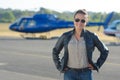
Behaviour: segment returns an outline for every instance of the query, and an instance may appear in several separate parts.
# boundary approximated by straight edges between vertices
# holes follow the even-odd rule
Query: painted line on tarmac
[[[56,80],[56,79],[48,77],[40,76],[33,75],[22,73],[12,71],[4,70],[0,70],[0,78],[3,80]]]
[[[51,59],[53,57],[50,56],[42,55],[42,53],[40,54],[29,54],[17,51],[11,51],[10,54],[14,55],[18,55],[22,56],[26,55],[27,56],[32,56],[45,58]],[[3,54],[7,53],[7,51],[3,51],[0,53],[5,53]]]
[[[120,66],[120,64],[118,63],[113,63],[107,62],[107,64],[114,65]]]
[[[0,63],[0,66],[7,65],[7,63]]]

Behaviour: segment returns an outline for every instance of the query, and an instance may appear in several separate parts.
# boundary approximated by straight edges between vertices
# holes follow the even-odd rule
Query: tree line
[[[73,19],[74,12],[65,11],[61,13],[56,11],[51,10],[44,8],[40,8],[39,11],[33,11],[23,10],[25,11],[19,10],[13,10],[9,8],[8,9],[4,9],[0,8],[0,23],[11,23],[20,18],[26,16],[33,16],[35,14],[44,14],[42,13],[52,14],[56,15],[58,18],[66,20],[72,21]],[[89,12],[89,21],[97,22],[102,21],[104,21],[106,17],[108,14],[109,13],[95,12],[90,12],[89,10],[88,14]],[[114,16],[112,18],[111,23],[113,20],[120,19],[120,13],[115,12]]]
[[[0,8],[0,22],[3,23],[9,23],[13,22],[17,19],[24,16],[31,16],[36,12],[32,11],[30,11],[24,10],[26,11],[17,10],[13,10],[9,8],[8,9],[4,9]]]

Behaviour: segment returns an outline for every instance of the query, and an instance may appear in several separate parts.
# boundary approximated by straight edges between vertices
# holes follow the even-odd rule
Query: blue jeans
[[[92,71],[88,69],[88,70],[83,72],[79,71],[75,71],[75,70],[70,69],[68,70],[64,73],[64,80],[92,80]]]

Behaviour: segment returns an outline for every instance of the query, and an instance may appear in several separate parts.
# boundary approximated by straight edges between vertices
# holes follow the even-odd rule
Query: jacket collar
[[[84,37],[85,29],[83,29],[81,33],[80,37]],[[75,33],[75,29],[73,29],[72,34],[74,34]]]

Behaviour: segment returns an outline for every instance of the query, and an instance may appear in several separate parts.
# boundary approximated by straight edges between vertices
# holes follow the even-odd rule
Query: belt
[[[68,69],[81,72],[85,72],[90,70],[88,67],[84,68],[79,68],[81,69],[77,68],[71,68],[69,67]]]

